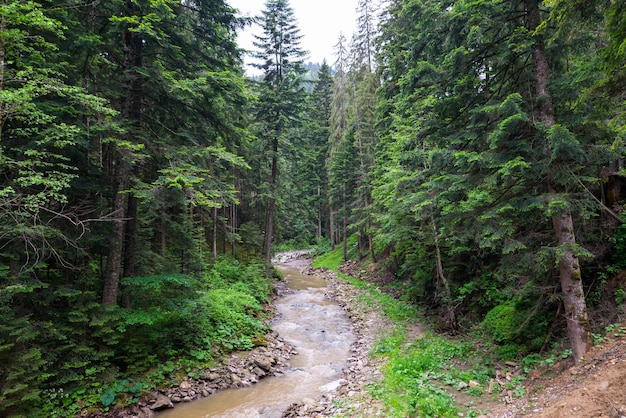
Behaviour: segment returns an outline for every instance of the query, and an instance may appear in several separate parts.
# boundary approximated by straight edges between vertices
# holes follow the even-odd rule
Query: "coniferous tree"
[[[550,106],[547,99],[560,103],[544,84],[538,82],[537,62],[545,74],[565,61],[563,55],[571,50],[556,46],[563,40],[554,37],[543,61],[537,61],[539,35],[529,20],[531,9],[527,3],[456,2],[453,6],[433,1],[398,1],[391,4],[389,12],[393,17],[385,20],[383,30],[383,101],[379,107],[385,131],[382,150],[391,163],[380,169],[375,198],[387,211],[378,217],[383,229],[382,243],[394,243],[404,269],[418,281],[426,294],[435,293],[435,300],[448,308],[450,297],[462,301],[470,288],[488,286],[490,281],[477,278],[492,277],[503,291],[494,309],[515,309],[533,316],[557,307],[541,301],[553,298],[541,294],[540,288],[548,284],[556,263],[590,255],[583,247],[572,240],[566,245],[556,237],[553,225],[545,220],[570,213],[573,219],[585,219],[595,200],[580,187],[585,152],[595,162],[600,157],[593,143],[584,143],[575,137],[582,127],[566,115],[572,111],[565,106]],[[590,78],[578,77],[570,86],[570,91],[585,88]],[[519,283],[528,283],[522,293],[505,293]],[[537,242],[553,242],[551,249],[539,246]],[[534,90],[540,83],[544,90],[538,95]],[[562,114],[567,127],[556,122]],[[563,188],[555,193],[551,181]],[[546,117],[551,113],[556,116],[551,124]],[[533,331],[539,340],[542,331],[538,329]],[[462,290],[461,298],[453,293]]]
[[[351,121],[359,163],[357,190],[358,200],[354,223],[359,233],[359,253],[365,245],[373,262],[376,258],[373,241],[373,230],[371,214],[371,197],[372,179],[371,175],[376,169],[376,149],[378,141],[378,135],[376,131],[376,92],[379,86],[379,79],[375,72],[375,64],[377,28],[376,9],[372,0],[360,0],[357,9],[357,30],[353,37],[351,47],[350,80],[352,89],[351,112]]]
[[[316,202],[317,210],[317,229],[316,233],[317,237],[321,237],[325,235],[325,226],[327,222],[328,202],[327,196],[328,190],[328,182],[325,170],[325,161],[328,150],[328,139],[330,135],[330,129],[331,109],[333,97],[333,79],[329,67],[324,60],[319,71],[317,80],[311,96],[312,108],[311,112],[314,123],[312,133],[313,160],[316,173],[317,185],[317,197]]]
[[[336,51],[335,73],[334,78],[332,99],[330,113],[330,122],[328,154],[325,164],[329,183],[328,188],[329,212],[329,231],[332,249],[339,241],[343,241],[343,250],[344,260],[347,260],[347,225],[348,219],[347,206],[347,189],[352,180],[351,167],[353,151],[351,145],[346,138],[348,126],[349,104],[349,95],[347,74],[348,68],[348,52],[345,37],[341,34],[335,47]],[[335,214],[341,214],[341,224],[335,218]]]
[[[303,81],[304,68],[303,63],[304,52],[299,45],[301,37],[290,3],[285,0],[267,0],[260,21],[262,34],[257,36],[254,44],[259,49],[254,56],[261,62],[254,65],[264,71],[259,86],[259,100],[256,116],[262,127],[259,133],[261,140],[266,142],[269,155],[270,174],[268,179],[267,202],[264,241],[264,253],[266,262],[270,263],[274,232],[279,182],[279,153],[283,145],[289,145],[292,130],[299,122],[305,95]]]

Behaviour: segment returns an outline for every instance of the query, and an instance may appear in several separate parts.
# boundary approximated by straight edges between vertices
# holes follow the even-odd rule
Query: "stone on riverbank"
[[[175,407],[174,403],[189,402],[204,397],[210,396],[220,390],[250,386],[267,376],[279,374],[287,367],[289,359],[295,352],[294,347],[284,341],[275,331],[265,335],[266,346],[257,347],[251,351],[234,353],[229,356],[224,363],[217,367],[200,372],[197,379],[187,377],[176,386],[157,392],[151,392],[141,397],[136,404],[122,408],[116,408],[108,412],[95,412],[86,416],[89,418],[154,418],[153,411]],[[147,414],[144,410],[148,410],[152,415]]]

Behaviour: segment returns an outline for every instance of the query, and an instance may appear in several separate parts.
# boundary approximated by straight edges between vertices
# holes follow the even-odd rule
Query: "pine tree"
[[[279,154],[282,143],[288,143],[291,130],[298,124],[305,95],[303,83],[303,59],[305,52],[299,47],[301,39],[292,8],[287,0],[267,0],[260,21],[262,34],[257,36],[254,45],[258,50],[254,56],[261,62],[255,66],[264,72],[259,85],[259,100],[256,116],[263,126],[259,134],[268,144],[270,164],[267,197],[267,207],[264,238],[264,251],[266,262],[270,264],[274,229],[279,179]]]
[[[359,232],[359,252],[365,245],[373,262],[376,258],[373,241],[373,230],[371,214],[371,197],[372,179],[371,174],[376,170],[376,156],[375,152],[378,142],[378,134],[376,130],[376,116],[375,112],[377,100],[376,93],[379,86],[379,79],[375,72],[375,64],[377,28],[376,9],[372,0],[361,0],[357,8],[357,29],[351,44],[351,67],[349,75],[352,89],[351,112],[351,123],[354,129],[355,145],[358,155],[359,167],[358,174],[357,193],[359,201],[357,207],[355,225]]]
[[[352,179],[351,170],[352,145],[348,143],[346,138],[348,126],[349,96],[347,75],[348,67],[348,52],[345,37],[341,34],[335,47],[337,58],[335,64],[336,72],[334,76],[333,91],[330,113],[330,122],[328,154],[325,164],[329,183],[328,187],[330,238],[333,250],[340,237],[343,244],[344,260],[347,260],[347,226],[348,214],[347,195],[346,191]],[[341,222],[342,228],[339,228],[335,218],[335,214],[341,214]]]
[[[446,306],[456,289],[481,288],[490,284],[480,277],[491,277],[503,291],[501,298],[512,298],[517,309],[532,314],[557,307],[542,305],[541,287],[548,284],[555,265],[549,261],[570,260],[573,267],[577,257],[590,255],[581,245],[568,238],[569,244],[557,240],[550,250],[537,244],[556,240],[555,231],[563,229],[545,220],[566,214],[572,221],[585,219],[595,200],[580,187],[582,171],[592,176],[592,171],[583,169],[586,154],[597,163],[602,160],[592,143],[584,143],[575,136],[583,129],[564,102],[560,103],[548,88],[544,75],[565,61],[570,50],[559,46],[564,38],[550,38],[527,20],[532,9],[528,3],[457,2],[450,6],[433,1],[392,2],[383,25],[383,90],[384,98],[379,107],[384,135],[381,149],[390,164],[379,171],[375,196],[379,205],[387,210],[378,217],[384,232],[379,238],[385,243],[392,243],[402,262],[401,274],[413,275],[426,292],[436,292],[434,300]],[[558,93],[572,95],[589,85],[590,77],[579,75]],[[543,48],[544,58],[539,60],[541,36],[552,40],[551,49]],[[522,294],[507,290],[520,283],[529,283]],[[552,85],[564,86],[567,79],[559,77]],[[578,118],[590,109],[579,108]],[[541,330],[535,330],[535,338],[541,338]],[[438,288],[440,282],[445,291],[440,294]],[[428,254],[440,254],[435,260]],[[555,123],[562,114],[561,124]]]
[[[557,245],[557,255],[561,287],[564,297],[564,303],[568,334],[575,361],[579,361],[591,347],[593,342],[586,304],[579,258],[580,251],[576,241],[573,217],[567,201],[567,184],[561,184],[557,177],[565,161],[559,161],[561,156],[553,156],[553,152],[559,149],[563,134],[566,141],[578,142],[563,129],[558,127],[550,90],[550,72],[547,54],[543,39],[535,35],[532,48],[536,93],[540,101],[538,108],[538,119],[541,124],[540,129],[544,131],[546,143],[545,151],[552,164],[548,167],[552,174],[548,176],[547,185],[554,232]],[[538,0],[525,0],[524,4],[526,8],[528,28],[532,34],[537,31],[542,22]]]

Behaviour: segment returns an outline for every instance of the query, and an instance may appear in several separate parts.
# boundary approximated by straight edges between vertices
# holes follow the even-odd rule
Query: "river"
[[[282,413],[290,404],[317,398],[324,392],[333,390],[339,383],[350,353],[350,346],[355,340],[350,321],[341,307],[324,295],[328,288],[325,280],[321,278],[302,274],[298,268],[288,264],[276,265],[285,277],[288,290],[274,302],[278,315],[271,327],[280,334],[283,339],[296,347],[298,354],[292,357],[289,367],[283,376],[265,378],[251,387],[221,391],[206,398],[183,404],[177,404],[175,408],[158,414],[156,418],[195,418],[218,417],[230,418],[247,417],[280,417]]]

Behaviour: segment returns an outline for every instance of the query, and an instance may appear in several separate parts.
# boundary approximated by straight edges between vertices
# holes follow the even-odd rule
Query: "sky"
[[[289,2],[294,12],[302,36],[301,45],[302,49],[310,53],[305,62],[321,63],[325,59],[330,66],[335,62],[334,47],[337,43],[341,32],[349,43],[356,26],[356,9],[358,0],[290,0]],[[258,16],[264,8],[265,0],[226,0],[230,5],[239,10],[242,16]],[[253,34],[260,34],[261,28],[257,25],[252,25],[239,35],[238,40],[240,47],[249,50],[255,49],[252,44]],[[245,62],[249,63],[250,59],[246,57]]]

